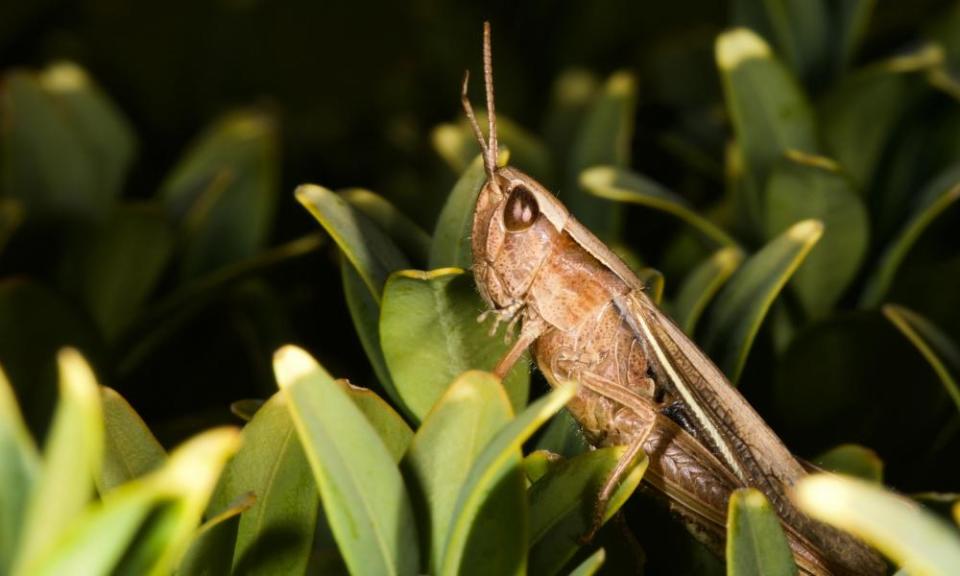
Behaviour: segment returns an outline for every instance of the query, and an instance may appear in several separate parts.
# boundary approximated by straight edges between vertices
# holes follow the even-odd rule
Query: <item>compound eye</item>
[[[504,208],[504,222],[507,230],[513,232],[525,230],[533,224],[539,215],[539,208],[537,200],[534,196],[528,189],[521,185],[517,185],[512,190]]]

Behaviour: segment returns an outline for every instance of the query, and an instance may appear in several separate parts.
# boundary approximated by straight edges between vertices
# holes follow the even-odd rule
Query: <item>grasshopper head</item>
[[[562,229],[568,217],[566,208],[536,180],[514,168],[497,166],[498,148],[492,72],[492,61],[489,23],[484,24],[484,73],[486,93],[489,140],[485,140],[467,95],[468,75],[464,78],[461,101],[482,150],[487,179],[477,199],[472,230],[473,269],[478,289],[488,304],[495,308],[508,308],[522,300],[558,232]]]

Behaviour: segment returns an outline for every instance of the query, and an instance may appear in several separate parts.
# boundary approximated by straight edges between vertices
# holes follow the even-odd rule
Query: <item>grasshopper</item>
[[[495,327],[507,322],[509,334],[519,322],[520,335],[493,371],[502,377],[528,348],[551,386],[570,379],[579,382],[579,392],[567,407],[594,446],[624,445],[628,447],[598,495],[593,533],[600,524],[606,503],[641,451],[651,459],[645,480],[652,490],[662,495],[698,538],[717,549],[724,542],[727,501],[732,490],[742,487],[759,488],[777,511],[800,570],[810,574],[850,573],[877,574],[885,572],[885,564],[877,554],[852,537],[804,516],[787,497],[790,487],[808,472],[764,421],[700,349],[648,297],[641,282],[613,252],[571,215],[560,201],[533,178],[512,167],[497,167],[498,150],[489,23],[485,23],[483,59],[489,137],[485,140],[467,95],[469,72],[464,77],[461,96],[463,108],[482,150],[486,179],[476,202],[472,230],[473,271],[479,292],[490,307]]]

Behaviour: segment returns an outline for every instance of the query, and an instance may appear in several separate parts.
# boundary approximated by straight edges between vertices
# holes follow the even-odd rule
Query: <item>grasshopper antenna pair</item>
[[[497,164],[498,150],[492,64],[491,31],[490,23],[485,21],[483,31],[483,61],[489,140],[485,140],[468,96],[469,70],[466,71],[463,82],[461,96],[461,102],[483,153],[484,165],[489,182],[496,185],[495,174]]]

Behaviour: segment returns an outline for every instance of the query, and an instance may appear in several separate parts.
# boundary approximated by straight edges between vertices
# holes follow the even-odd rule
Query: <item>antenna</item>
[[[498,143],[497,138],[492,67],[491,30],[489,22],[484,22],[484,36],[483,59],[488,122],[489,140],[485,140],[468,96],[469,69],[465,74],[461,94],[461,103],[483,153],[484,165],[489,181],[495,182],[494,177],[498,155]]]
[[[493,73],[491,39],[491,27],[489,21],[484,21],[484,41],[483,54],[484,76],[488,122],[488,143],[485,162],[489,172],[495,170],[498,157],[498,147],[494,98]]]

